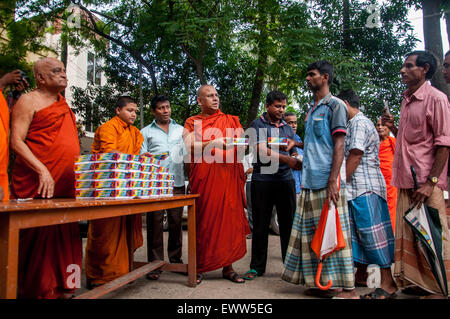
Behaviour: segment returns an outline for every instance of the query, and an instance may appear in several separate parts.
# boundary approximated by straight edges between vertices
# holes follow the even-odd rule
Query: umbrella
[[[438,210],[429,206],[424,203],[419,209],[414,205],[407,210],[403,218],[410,227],[415,235],[417,245],[429,266],[439,286],[441,291],[444,296],[448,296],[448,289],[447,284],[446,271],[443,260],[442,226],[440,222]],[[411,166],[411,172],[413,177],[415,191],[418,187],[415,170],[413,166]]]
[[[325,287],[320,284],[320,279],[324,260],[334,252],[345,247],[345,243],[340,222],[338,211],[332,200],[330,206],[327,199],[321,211],[320,219],[311,244],[311,247],[319,260],[315,281],[316,286],[322,290],[328,290],[332,285],[332,281],[331,279]]]

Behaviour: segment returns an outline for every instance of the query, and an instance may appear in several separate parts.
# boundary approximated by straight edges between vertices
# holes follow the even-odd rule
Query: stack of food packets
[[[174,179],[172,174],[169,173],[167,168],[160,166],[160,161],[168,156],[163,154],[155,156],[142,156],[118,153],[100,153],[96,154],[81,155],[77,158],[75,164],[75,178],[76,198],[91,199],[116,199],[145,198],[165,196],[172,196]]]

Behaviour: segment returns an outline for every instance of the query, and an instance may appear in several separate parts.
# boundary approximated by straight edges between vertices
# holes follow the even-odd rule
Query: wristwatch
[[[428,176],[427,179],[431,181],[433,184],[437,184],[438,180],[438,178],[433,176]]]

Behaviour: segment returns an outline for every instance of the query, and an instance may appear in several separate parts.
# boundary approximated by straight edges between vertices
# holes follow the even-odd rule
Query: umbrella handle
[[[317,271],[315,279],[315,283],[318,288],[322,290],[328,290],[332,285],[332,281],[331,279],[329,280],[327,285],[326,286],[322,286],[320,283],[320,280],[323,264],[321,260],[318,265]]]

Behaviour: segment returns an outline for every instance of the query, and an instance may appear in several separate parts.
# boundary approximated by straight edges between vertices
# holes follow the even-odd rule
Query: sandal
[[[201,283],[203,279],[203,274],[199,273],[197,273],[196,279],[196,283],[197,285]]]
[[[334,289],[325,290],[321,290],[318,288],[309,288],[304,291],[304,293],[305,295],[313,297],[331,299],[337,296],[336,300],[337,299],[341,297],[337,297],[338,292]]]
[[[252,280],[258,277],[259,275],[257,271],[253,269],[250,269],[250,270],[246,272],[242,278],[246,280]]]
[[[397,297],[396,291],[391,294],[389,293],[385,290],[381,288],[376,288],[373,292],[363,295],[360,296],[361,299],[393,299]],[[380,297],[384,297],[385,298],[380,298]]]
[[[401,292],[404,294],[408,295],[421,296],[429,296],[430,294],[430,293],[423,289],[417,286],[412,286],[410,287],[404,288]]]
[[[160,277],[160,272],[156,271],[151,271],[151,272],[147,274],[146,278],[149,280],[158,280]]]
[[[232,281],[230,282],[239,283],[245,283],[245,282],[244,278],[234,271],[232,271],[227,274],[223,273],[223,278]]]

